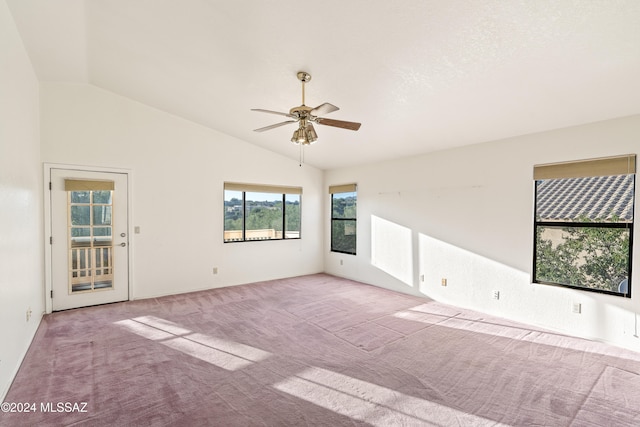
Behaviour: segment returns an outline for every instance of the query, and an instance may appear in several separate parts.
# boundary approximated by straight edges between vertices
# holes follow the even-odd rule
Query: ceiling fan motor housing
[[[294,107],[288,112],[292,115],[294,115],[300,118],[305,118],[311,115],[308,113],[314,108],[303,105],[300,105],[302,106]]]

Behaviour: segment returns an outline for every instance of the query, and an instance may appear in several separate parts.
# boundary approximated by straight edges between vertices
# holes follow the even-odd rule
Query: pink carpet
[[[3,405],[29,404],[30,413],[0,413],[0,426],[48,425],[133,426],[205,425],[228,426],[491,426],[640,426],[640,353],[547,332],[532,327],[322,274],[61,312],[46,316]]]

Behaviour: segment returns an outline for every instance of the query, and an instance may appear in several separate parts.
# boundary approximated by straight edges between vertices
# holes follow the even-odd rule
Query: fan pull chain
[[[301,143],[298,145],[300,146],[299,161],[299,167],[302,167],[303,159],[303,144]]]

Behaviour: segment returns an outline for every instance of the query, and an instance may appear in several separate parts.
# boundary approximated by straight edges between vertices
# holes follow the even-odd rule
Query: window
[[[331,251],[356,255],[356,234],[357,190],[356,184],[347,184],[349,185],[332,186],[328,189],[331,195]]]
[[[558,285],[627,297],[631,296],[631,279],[635,181],[635,155],[624,156],[568,163],[534,166],[535,190],[534,256],[533,279],[535,283]]]
[[[302,187],[291,187],[271,186],[252,184],[224,183],[224,242],[293,239],[300,238],[301,206]]]
[[[65,188],[67,192],[68,219],[67,217],[68,231],[69,269],[69,284],[71,293],[96,291],[113,287],[113,228],[112,217],[114,181],[100,181],[65,179]]]

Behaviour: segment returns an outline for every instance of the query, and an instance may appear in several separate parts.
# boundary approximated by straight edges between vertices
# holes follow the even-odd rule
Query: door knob
[[[124,232],[119,235],[122,237],[126,237],[126,232],[125,234]]]
[[[122,247],[126,247],[126,243],[124,242],[123,242],[119,245]]]

